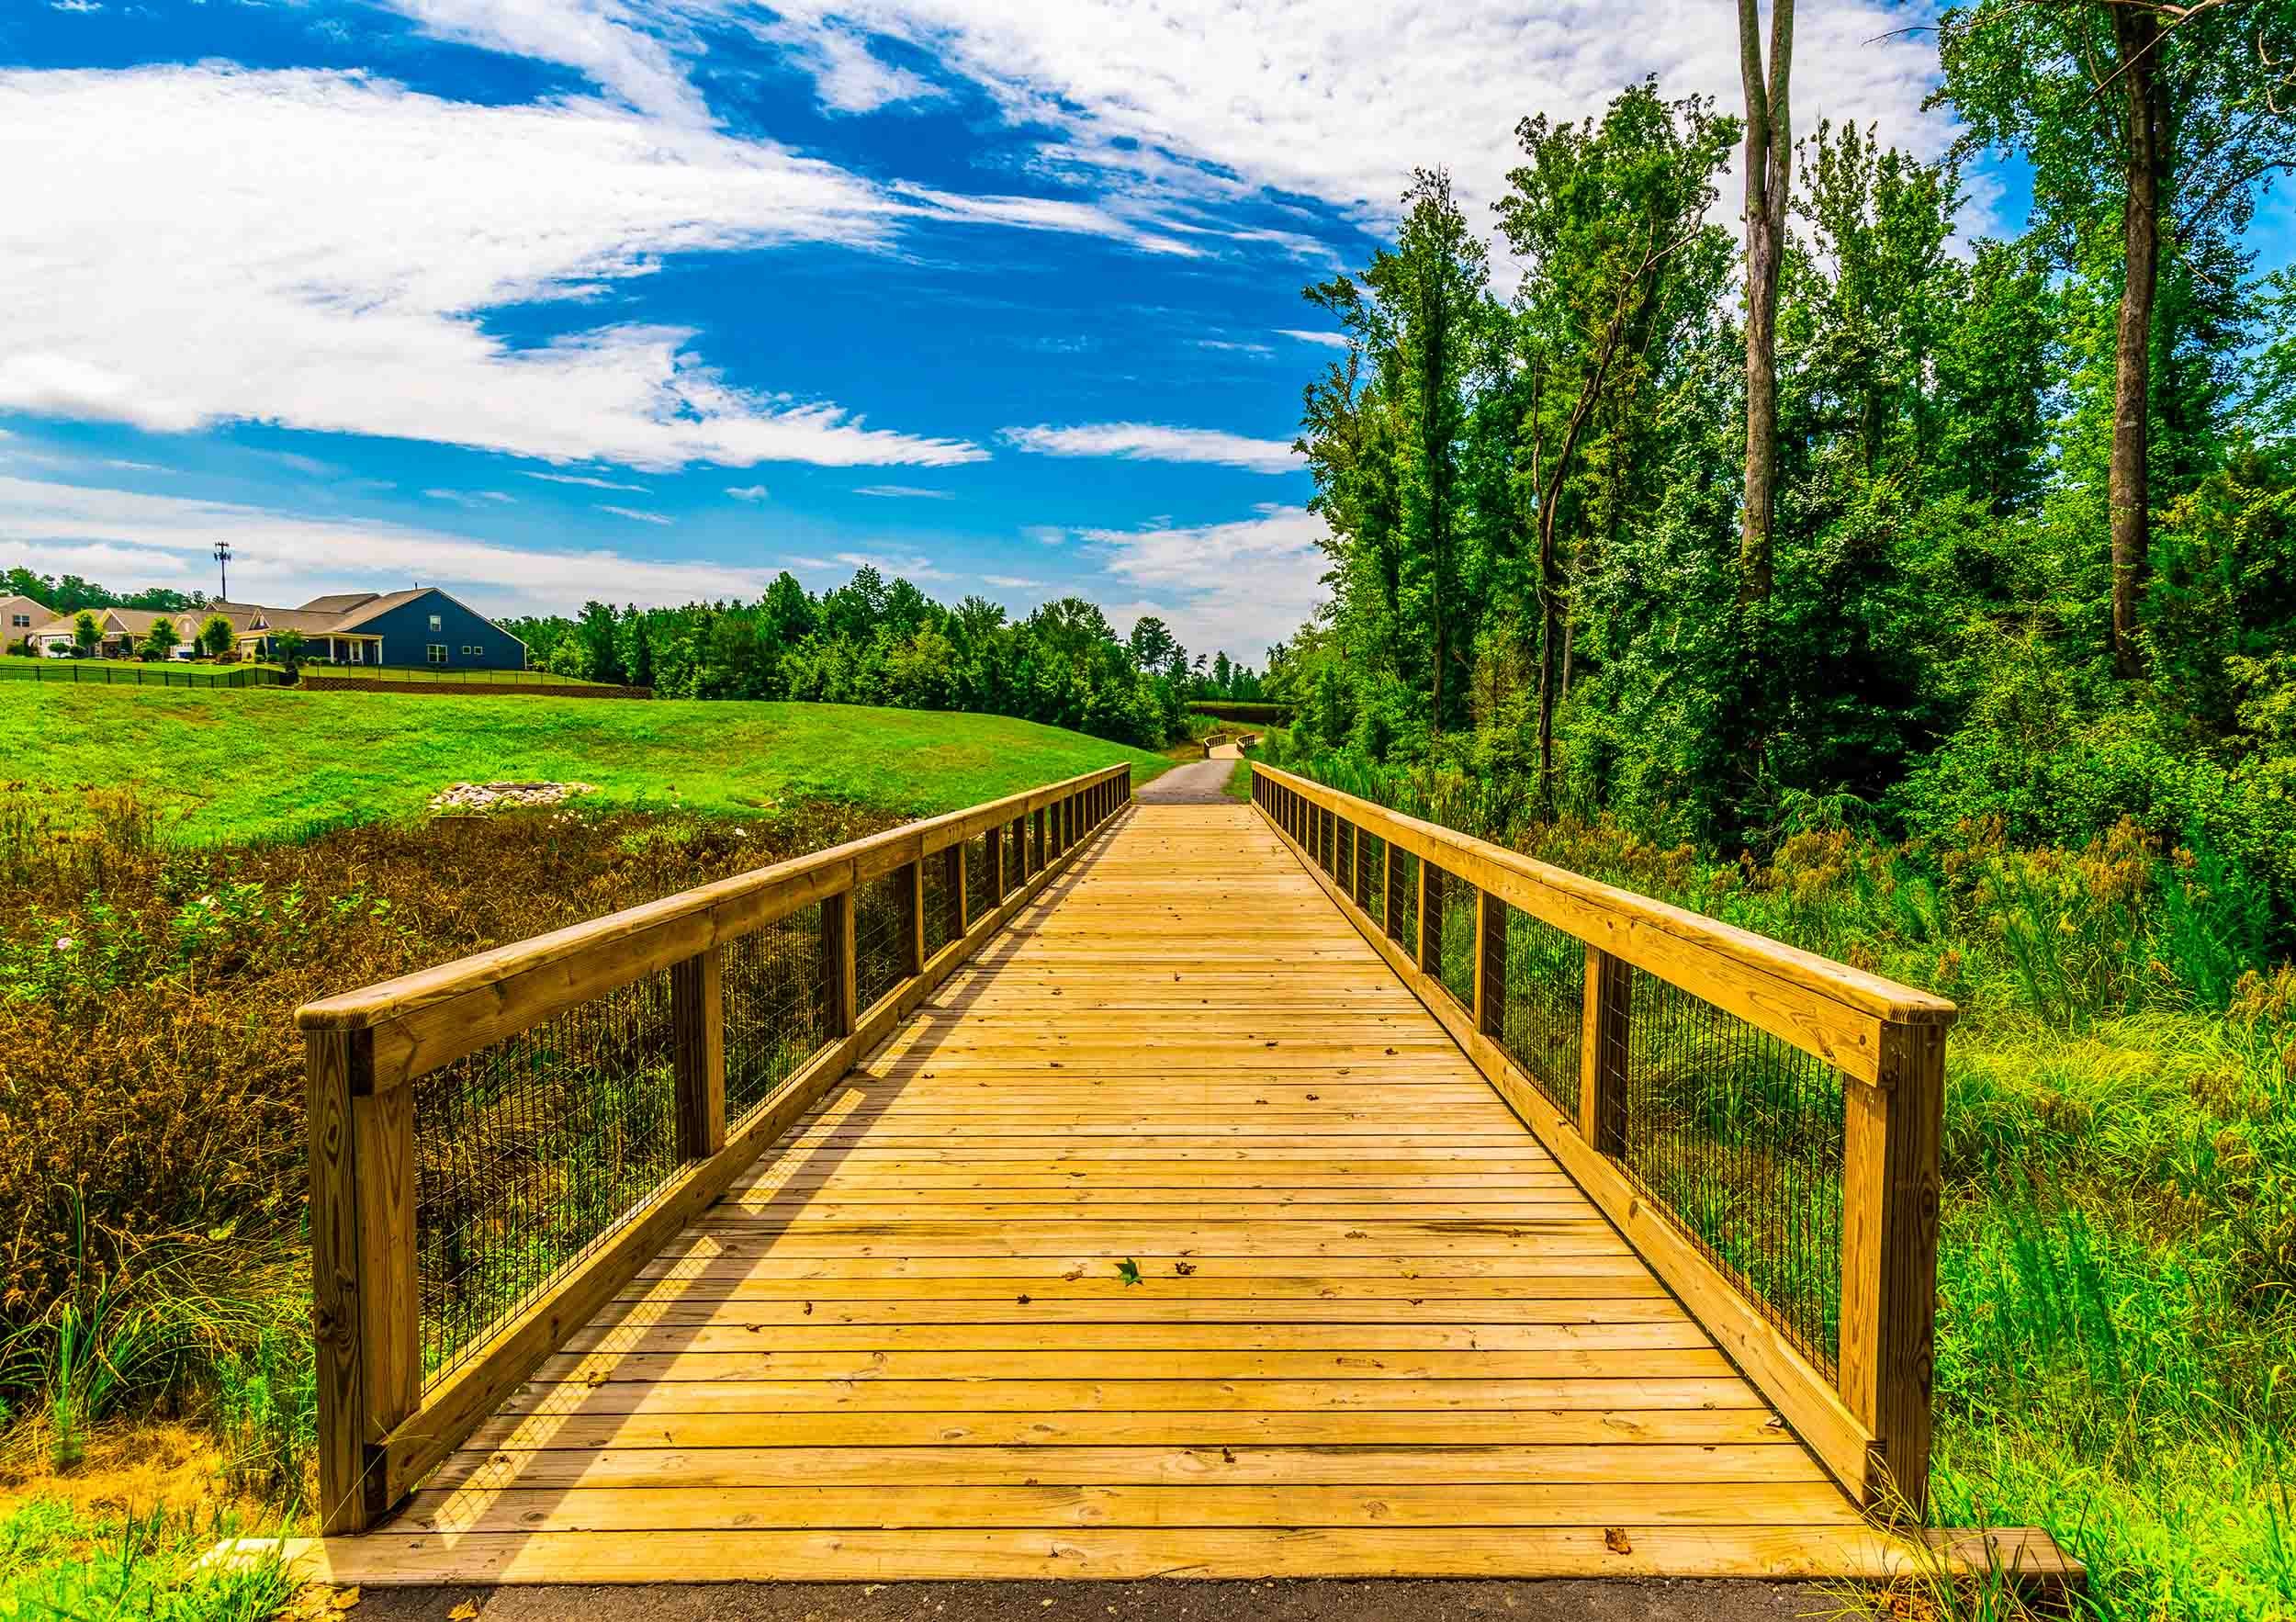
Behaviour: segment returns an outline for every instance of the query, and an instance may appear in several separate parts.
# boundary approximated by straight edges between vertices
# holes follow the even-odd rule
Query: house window
[[[11,615],[11,625],[17,628],[28,628],[31,623],[31,616],[25,614],[15,614]]]
[[[428,616],[428,629],[434,634],[440,632],[443,628],[443,623],[442,616],[437,614],[433,614]]]
[[[476,645],[466,645],[462,647],[461,652],[467,657],[479,657],[483,655],[483,648]]]
[[[436,644],[429,644],[425,649],[429,664],[444,666],[449,662],[449,650],[445,645]]]

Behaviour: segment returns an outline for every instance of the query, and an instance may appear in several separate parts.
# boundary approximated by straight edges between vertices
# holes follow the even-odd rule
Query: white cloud
[[[1322,595],[1319,581],[1326,565],[1320,543],[1328,533],[1322,521],[1303,508],[1264,503],[1251,519],[1192,527],[1085,531],[1082,537],[1105,550],[1104,568],[1112,578],[1147,594],[1138,601],[1109,606],[1110,618],[1153,614],[1165,619],[1191,651],[1221,651],[1257,665],[1268,645],[1289,636],[1310,615]]]
[[[433,487],[421,491],[424,497],[475,509],[495,504],[514,504],[515,498],[500,491],[463,491]]]
[[[1220,202],[1260,186],[1321,199],[1375,227],[1390,221],[1413,166],[1450,165],[1470,218],[1481,221],[1517,155],[1513,129],[1529,112],[1576,118],[1597,112],[1622,87],[1653,73],[1669,96],[1702,91],[1734,111],[1741,101],[1735,19],[1727,5],[1671,0],[1466,0],[1416,8],[1367,0],[1020,0],[988,7],[971,0],[775,0],[775,10],[793,26],[878,32],[930,52],[947,70],[983,84],[1009,119],[1063,132],[1048,157],[1071,170],[1097,170],[1114,181]],[[1937,73],[1932,41],[1905,33],[1906,11],[1883,0],[1836,0],[1796,19],[1795,107],[1804,129],[1821,117],[1878,121],[1883,138],[1932,155],[1950,139],[1950,121],[1920,105]]]
[[[524,471],[523,476],[533,479],[571,486],[579,486],[604,490],[636,493],[648,493],[644,487],[630,483],[614,481],[593,476],[533,471]]]
[[[674,521],[669,516],[613,504],[599,504],[595,510],[619,517],[657,525],[671,525]]]
[[[558,62],[579,71],[633,107],[665,118],[706,125],[707,110],[667,41],[640,25],[632,6],[620,0],[385,0],[434,37],[506,53]]]
[[[912,581],[950,580],[955,577],[935,566],[929,558],[920,555],[892,557],[843,551],[836,555],[836,561],[851,569],[872,568],[888,578],[906,578]]]
[[[186,591],[213,589],[211,546],[219,540],[231,543],[233,593],[260,601],[297,603],[322,593],[357,589],[395,590],[417,581],[445,586],[495,612],[562,612],[591,597],[651,604],[760,594],[772,572],[709,563],[634,558],[608,549],[523,549],[416,526],[305,516],[248,505],[0,477],[0,548],[43,573],[70,570],[121,586],[169,586]]]
[[[1068,537],[1068,530],[1062,526],[1044,524],[1023,526],[1021,533],[1024,537],[1044,546],[1058,546],[1064,544]]]
[[[1278,335],[1311,344],[1338,349],[1346,349],[1351,341],[1345,333],[1297,329],[1278,329]]]
[[[1118,422],[1056,428],[1043,425],[1004,429],[999,437],[1025,451],[1062,456],[1120,456],[1127,459],[1225,465],[1276,475],[1300,470],[1300,465],[1288,442],[1255,439],[1220,431],[1140,423]]]
[[[1091,205],[891,189],[764,141],[732,139],[687,116],[652,65],[605,0],[410,0],[428,28],[580,62],[648,114],[580,98],[512,107],[451,102],[357,73],[215,67],[0,73],[0,171],[19,177],[0,217],[0,408],[180,431],[231,419],[484,447],[553,462],[602,461],[650,469],[790,460],[834,466],[949,466],[986,456],[975,444],[875,428],[840,405],[771,392],[728,378],[696,352],[685,327],[574,322],[543,344],[514,345],[485,326],[488,310],[549,300],[568,308],[679,253],[754,250],[803,242],[884,251],[919,219],[1091,233],[1154,246],[1142,227]],[[590,24],[604,31],[595,48],[569,39]]]
[[[878,484],[856,488],[853,494],[875,498],[954,500],[953,492],[940,489],[894,484]]]
[[[770,493],[768,488],[762,484],[728,488],[725,493],[730,498],[747,502],[761,503],[767,501]]]
[[[1044,582],[1030,578],[994,574],[981,576],[983,582],[996,589],[1019,591],[1042,589]]]
[[[1267,356],[1273,353],[1270,346],[1262,343],[1210,339],[1193,340],[1195,346],[1208,350],[1244,354],[1255,356]]]
[[[831,21],[809,28],[777,24],[757,28],[760,37],[782,47],[792,63],[811,74],[823,105],[838,113],[865,113],[894,104],[942,98],[947,93],[915,74],[884,62],[873,54],[864,38]]]

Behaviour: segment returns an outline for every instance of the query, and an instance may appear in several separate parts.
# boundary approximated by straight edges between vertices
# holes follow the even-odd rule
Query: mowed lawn
[[[602,807],[768,814],[792,799],[831,798],[911,815],[932,815],[1129,760],[1141,782],[1171,764],[1162,757],[1064,730],[1002,717],[826,704],[295,693],[291,690],[201,691],[0,683],[0,775],[66,821],[84,815],[84,789],[133,789],[158,815],[163,838],[207,842],[286,835],[339,817],[418,815],[435,792],[456,782],[540,780],[588,782],[599,790],[583,803]]]

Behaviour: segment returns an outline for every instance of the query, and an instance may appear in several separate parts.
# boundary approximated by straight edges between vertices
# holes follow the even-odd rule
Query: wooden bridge
[[[1260,768],[1252,805],[1141,805],[1122,767],[891,832],[307,1008],[324,1538],[290,1550],[314,1574],[365,1583],[1030,1577],[1721,1574],[1867,1576],[2002,1559],[2059,1576],[2070,1569],[2042,1534],[1961,1541],[1923,1532],[1944,1002]]]

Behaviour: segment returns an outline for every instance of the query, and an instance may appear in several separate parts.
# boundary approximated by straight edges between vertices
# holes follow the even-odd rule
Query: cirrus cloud
[[[1006,428],[998,437],[1023,451],[1064,457],[1112,456],[1133,460],[1225,465],[1270,475],[1299,471],[1301,466],[1289,442],[1257,439],[1214,430],[1130,422],[1109,422],[1055,428],[1048,425]]]

